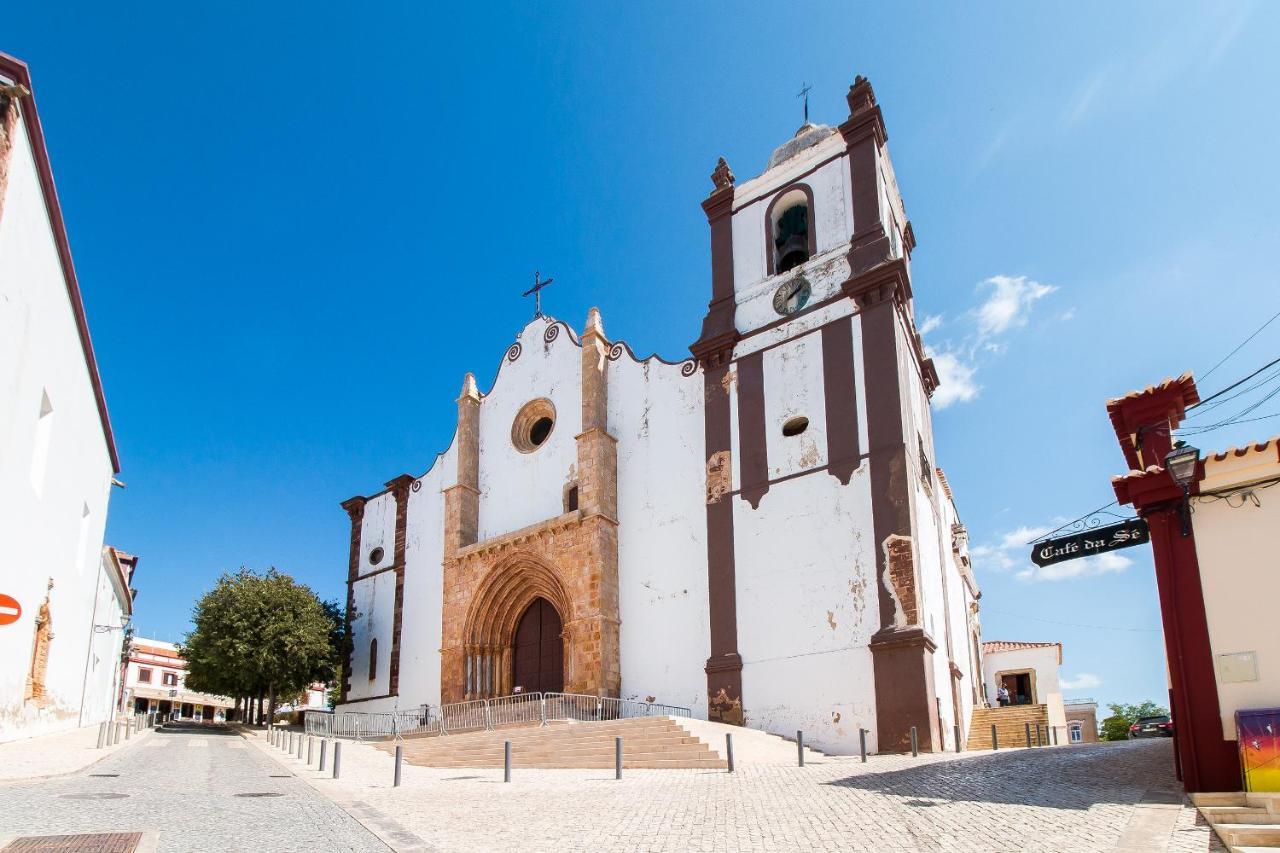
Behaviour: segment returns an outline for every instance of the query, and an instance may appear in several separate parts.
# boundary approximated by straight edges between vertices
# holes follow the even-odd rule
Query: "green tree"
[[[262,574],[243,568],[238,573],[221,575],[216,585],[195,604],[192,629],[181,649],[188,665],[187,683],[195,690],[238,697],[267,699],[269,718],[273,717],[278,698],[299,695],[311,682],[332,680],[335,665],[346,653],[345,620],[338,618],[338,605],[321,601],[310,588],[273,568]]]
[[[1139,704],[1110,703],[1108,706],[1112,715],[1103,720],[1101,725],[1102,729],[1101,735],[1102,739],[1109,741],[1128,739],[1130,727],[1141,717],[1161,715],[1167,715],[1170,711],[1149,700]]]

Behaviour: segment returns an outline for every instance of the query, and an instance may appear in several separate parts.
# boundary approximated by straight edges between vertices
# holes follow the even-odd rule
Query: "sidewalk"
[[[123,733],[118,744],[100,749],[96,748],[99,731],[99,723],[81,728],[20,740],[0,743],[0,783],[24,781],[77,772],[149,736],[150,729],[134,733],[131,739],[125,740]]]

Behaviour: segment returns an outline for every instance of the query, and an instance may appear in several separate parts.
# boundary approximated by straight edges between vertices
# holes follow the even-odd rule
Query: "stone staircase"
[[[1191,800],[1232,853],[1252,853],[1280,849],[1280,793],[1240,793],[1199,793],[1190,795]]]
[[[504,740],[512,743],[512,763],[514,768],[613,768],[615,760],[615,737],[623,737],[623,768],[726,768],[726,762],[703,741],[692,735],[672,717],[642,717],[604,722],[549,722],[544,727],[534,724],[503,727],[496,730],[436,736],[408,737],[402,741],[404,762],[421,766],[455,768],[491,768],[504,766]],[[394,754],[395,741],[383,741],[372,745]]]
[[[1041,726],[1045,738],[1049,739],[1047,705],[1034,705],[1019,705],[989,708],[975,708],[972,713],[967,750],[990,750],[992,746],[991,727],[996,726],[1000,748],[1026,747],[1026,725],[1030,724],[1034,744],[1037,723]]]

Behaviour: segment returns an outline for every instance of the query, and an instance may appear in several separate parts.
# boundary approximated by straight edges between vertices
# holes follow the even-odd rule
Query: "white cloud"
[[[1040,283],[1023,276],[1012,276],[996,275],[984,281],[978,288],[990,288],[992,292],[975,311],[977,317],[979,337],[984,340],[992,336],[1002,334],[1013,328],[1025,326],[1034,303],[1058,288]]]
[[[1019,571],[1015,576],[1021,580],[1030,582],[1049,581],[1057,581],[1122,572],[1134,563],[1130,558],[1114,553],[1105,553],[1088,557],[1058,563],[1043,567],[1032,566]]]
[[[971,401],[979,395],[980,387],[975,381],[976,366],[963,362],[958,354],[953,352],[930,353],[939,377],[939,385],[931,400],[935,408],[944,409],[956,403]]]
[[[1061,680],[1061,687],[1067,690],[1090,689],[1098,687],[1102,685],[1102,681],[1097,675],[1090,673],[1081,673],[1076,677]]]
[[[1040,567],[1031,563],[1031,543],[1050,533],[1063,519],[1057,519],[1046,525],[1023,525],[1002,534],[993,542],[970,547],[970,555],[976,568],[1006,573],[1013,572],[1015,577],[1024,582],[1054,582],[1124,572],[1134,561],[1118,553],[1105,553]]]
[[[928,315],[924,320],[920,326],[919,331],[921,335],[925,335],[929,334],[938,328],[943,324],[944,319],[942,315]]]
[[[982,360],[1003,354],[1007,346],[999,337],[1012,330],[1026,325],[1034,304],[1057,289],[1022,276],[995,275],[977,285],[977,292],[989,291],[979,304],[948,325],[957,330],[958,342],[950,340],[926,347],[927,353],[933,360],[939,376],[939,386],[933,397],[933,404],[938,410],[977,399],[982,388],[976,377]],[[927,315],[920,325],[921,335],[928,335],[935,332],[944,325],[944,317],[940,315]]]

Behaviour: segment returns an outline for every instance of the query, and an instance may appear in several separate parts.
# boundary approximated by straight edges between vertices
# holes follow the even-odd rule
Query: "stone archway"
[[[484,577],[471,599],[464,625],[461,663],[451,672],[442,670],[442,677],[455,683],[442,685],[442,695],[460,695],[470,700],[510,694],[515,686],[515,655],[517,632],[523,619],[539,601],[539,642],[547,642],[542,626],[543,606],[554,613],[561,645],[559,687],[572,681],[573,658],[570,653],[569,626],[575,615],[565,588],[556,569],[531,554],[518,552],[502,558]],[[556,680],[549,670],[550,683]]]

